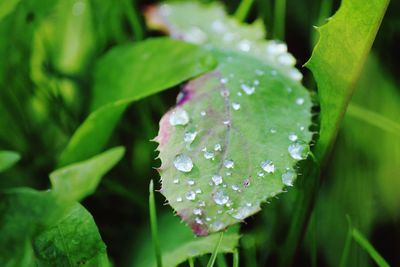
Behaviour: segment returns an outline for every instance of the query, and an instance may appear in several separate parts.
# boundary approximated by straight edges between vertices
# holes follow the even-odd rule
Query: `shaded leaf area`
[[[291,75],[294,62],[285,65],[280,61],[281,57],[292,57],[286,50],[286,45],[281,43],[261,41],[261,37],[254,36],[253,31],[263,33],[248,26],[242,27],[221,14],[221,7],[217,5],[209,7],[191,3],[183,5],[186,9],[185,17],[196,14],[197,20],[187,29],[175,24],[176,16],[182,15],[182,5],[165,4],[148,13],[151,25],[159,25],[153,21],[162,22],[174,36],[187,40],[193,34],[200,35],[199,30],[205,36],[204,41],[219,62],[216,70],[191,81],[186,85],[178,99],[177,106],[164,115],[160,123],[160,130],[156,140],[159,144],[158,150],[162,164],[159,169],[162,180],[162,192],[170,204],[197,235],[204,235],[221,230],[244,219],[260,210],[260,204],[282,192],[286,186],[292,186],[297,176],[296,163],[307,157],[312,134],[308,129],[311,124],[311,102],[309,92],[299,83],[300,77]],[[232,31],[237,28],[237,37],[228,45],[223,45],[224,40],[217,40],[219,29],[211,29],[215,16],[204,20],[198,19],[210,15],[214,7],[221,27],[228,27]],[[260,48],[264,48],[265,57],[257,57]],[[208,43],[208,30],[213,31],[210,43]],[[196,33],[191,32],[193,28],[198,29]],[[244,50],[243,41],[248,45]],[[240,39],[241,30],[244,36]]]
[[[316,156],[321,160],[329,150],[335,138],[342,118],[354,89],[355,84],[359,76],[375,37],[389,2],[388,0],[375,0],[366,2],[361,0],[352,1],[344,0],[340,8],[328,23],[318,28],[320,38],[315,48],[311,57],[306,65],[312,72],[318,85],[318,91],[321,109],[320,118],[320,127],[319,140],[315,149]]]
[[[0,150],[0,173],[10,168],[17,162],[20,160],[21,156],[17,153],[13,151]]]
[[[160,243],[163,254],[162,257],[163,261],[163,265],[174,267],[184,262],[189,258],[193,258],[212,253],[219,238],[219,234],[215,234],[205,237],[194,237],[190,230],[180,222],[179,218],[175,217],[172,214],[168,213],[161,217],[159,221],[160,239]],[[142,236],[139,239],[141,246],[136,247],[138,248],[136,252],[132,254],[132,258],[129,261],[130,266],[156,266],[155,258],[148,256],[153,254],[153,249],[151,239],[150,241],[147,234]],[[233,253],[234,249],[237,247],[240,236],[238,233],[238,227],[231,227],[224,235],[219,250],[222,253]]]
[[[60,157],[60,166],[85,159],[98,153],[104,147],[126,108],[132,102],[174,86],[188,79],[211,69],[215,66],[215,61],[208,52],[196,46],[179,41],[165,38],[154,38],[139,43],[115,47],[98,61],[94,81],[93,111],[75,132],[64,151]],[[157,69],[157,78],[154,78],[154,69]]]
[[[108,266],[106,249],[91,215],[86,209],[76,202],[94,191],[103,175],[117,163],[124,153],[123,148],[114,148],[84,162],[78,163],[53,172],[50,177],[53,186],[52,190],[41,191],[25,188],[19,188],[7,190],[1,193],[0,210],[0,250],[5,253],[0,254],[0,265],[5,266]]]

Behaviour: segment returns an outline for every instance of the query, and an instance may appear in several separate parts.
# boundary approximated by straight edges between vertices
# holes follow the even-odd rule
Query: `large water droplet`
[[[221,151],[222,149],[220,144],[218,143],[214,145],[214,150],[217,151]]]
[[[187,200],[193,201],[193,199],[194,201],[196,197],[196,193],[192,191],[188,191],[190,192],[187,192],[185,196]]]
[[[175,158],[173,163],[176,169],[182,172],[189,172],[191,171],[193,167],[193,163],[190,157],[184,154],[178,154]]]
[[[275,170],[275,166],[271,160],[261,161],[261,166],[264,171],[268,173],[274,173]]]
[[[197,135],[197,132],[195,131],[191,132],[185,132],[184,135],[184,142],[189,143],[187,144],[191,144],[195,139]]]
[[[296,99],[296,104],[299,105],[303,105],[305,101],[304,98],[300,98],[302,97]]]
[[[248,95],[252,95],[255,91],[255,87],[252,87],[245,84],[241,84],[241,87],[244,92]]]
[[[289,53],[284,53],[280,55],[279,55],[277,59],[279,63],[285,66],[294,66],[296,63],[296,59]]]
[[[212,181],[213,181],[215,185],[220,185],[223,181],[222,176],[217,174],[216,174],[212,176]]]
[[[288,186],[293,186],[293,183],[296,177],[296,175],[292,170],[291,172],[290,170],[282,174],[282,176],[281,176],[283,184],[287,185]]]
[[[228,203],[229,199],[229,196],[225,194],[222,190],[219,190],[215,192],[213,197],[216,204],[220,205],[224,205]]]
[[[232,104],[232,108],[235,110],[239,110],[241,106],[239,103],[233,102]]]
[[[298,140],[294,143],[290,145],[289,144],[288,151],[289,153],[292,158],[298,160],[306,159],[308,155],[309,151],[309,147],[307,143]]]
[[[224,160],[224,167],[229,169],[234,168],[234,162],[232,160],[226,159],[228,160]]]
[[[300,81],[302,80],[303,76],[301,72],[295,68],[291,68],[293,69],[290,69],[288,73],[289,75],[293,80]]]
[[[290,133],[288,137],[290,141],[294,141],[293,142],[297,140],[298,138],[298,136],[294,133]]]
[[[186,125],[189,121],[189,116],[187,112],[183,109],[179,108],[176,108],[172,113],[169,118],[170,125],[174,126],[181,125]]]

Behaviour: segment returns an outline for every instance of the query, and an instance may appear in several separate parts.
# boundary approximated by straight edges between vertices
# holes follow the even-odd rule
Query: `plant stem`
[[[247,16],[254,1],[255,0],[242,0],[234,15],[239,21],[244,21]]]
[[[239,254],[237,249],[236,248],[233,254],[233,267],[239,267]]]
[[[159,242],[158,233],[157,216],[155,203],[154,190],[153,180],[150,181],[149,190],[149,207],[150,217],[151,231],[155,254],[157,263],[157,267],[162,267],[162,259],[160,247]]]
[[[191,258],[188,258],[189,267],[194,267],[194,263],[193,258],[189,257]]]
[[[137,41],[143,40],[144,36],[144,34],[137,10],[136,11],[135,0],[133,3],[129,0],[125,0],[124,2],[126,7],[125,10],[127,18],[132,28],[135,38],[136,42]]]
[[[276,0],[275,2],[274,11],[274,15],[273,32],[274,38],[278,39],[283,41],[285,38],[285,22],[286,4],[286,0]]]
[[[207,267],[213,267],[217,256],[218,254],[219,247],[223,237],[224,233],[225,232],[221,232],[220,235],[219,239],[211,256],[207,265]]]
[[[343,267],[347,266],[348,257],[350,249],[351,242],[352,236],[352,224],[349,215],[346,215],[346,216],[348,223],[348,230],[346,238],[345,243],[342,254],[339,267]]]

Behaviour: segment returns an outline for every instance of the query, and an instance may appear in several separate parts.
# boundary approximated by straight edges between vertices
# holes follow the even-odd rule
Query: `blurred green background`
[[[17,165],[1,174],[0,189],[27,186],[37,189],[49,188],[48,174],[57,167],[58,158],[76,129],[89,114],[93,77],[93,67],[98,59],[111,48],[117,45],[135,42],[160,33],[148,31],[143,22],[143,9],[157,1],[105,0],[1,0],[0,8],[0,149],[17,151],[23,158]],[[392,1],[387,12],[339,134],[334,150],[324,171],[322,184],[305,238],[295,261],[294,266],[339,266],[348,228],[346,214],[350,217],[353,224],[364,233],[375,247],[392,266],[400,266],[400,132],[387,129],[380,115],[400,124],[400,67],[399,56],[400,30],[400,1]],[[115,266],[144,266],[153,258],[148,217],[148,185],[150,179],[158,180],[155,143],[149,141],[157,135],[159,118],[173,105],[180,88],[176,87],[132,104],[119,123],[107,147],[123,145],[127,150],[124,158],[102,181],[97,191],[82,203],[92,214],[108,249],[109,255]],[[297,191],[293,189],[263,208],[262,212],[248,219],[241,229],[240,255],[243,266],[274,266],[288,229]],[[340,1],[310,0],[288,0],[287,5],[286,28],[285,34],[289,49],[298,59],[299,68],[308,60],[317,37],[312,25],[320,25],[339,7]],[[192,237],[190,230],[172,216],[172,210],[163,204],[163,196],[156,194],[162,249]],[[273,38],[274,0],[257,0],[254,4],[248,17],[248,23],[260,17],[264,20],[269,38]],[[374,266],[366,252],[354,243],[351,246],[348,266]],[[224,1],[228,12],[233,13],[241,1]],[[312,76],[304,69],[307,84],[313,89]]]

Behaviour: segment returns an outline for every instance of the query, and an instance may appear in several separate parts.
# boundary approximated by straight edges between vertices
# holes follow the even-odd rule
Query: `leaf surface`
[[[156,139],[159,143],[159,154],[162,164],[159,169],[162,180],[162,192],[176,212],[192,229],[196,235],[204,235],[221,230],[259,211],[261,203],[282,192],[286,186],[292,186],[296,177],[295,165],[298,161],[307,157],[310,139],[312,135],[308,129],[311,123],[311,102],[309,93],[299,82],[301,76],[292,74],[299,72],[293,67],[294,61],[285,61],[281,58],[293,58],[286,50],[286,45],[272,41],[262,41],[263,33],[258,24],[254,26],[242,26],[227,17],[219,5],[205,6],[193,3],[165,4],[148,11],[148,20],[150,25],[167,29],[174,36],[193,42],[207,45],[219,63],[215,70],[189,82],[182,91],[176,107],[171,110],[161,119],[159,133]],[[185,17],[193,17],[192,22],[186,27],[183,21]],[[226,42],[224,36],[234,34],[235,38]]]
[[[1,151],[0,152],[0,173],[6,170],[11,167],[17,162],[20,160],[20,155],[17,153],[13,151],[9,151],[3,150]]]
[[[322,159],[329,150],[336,136],[340,123],[352,94],[356,82],[359,76],[375,37],[389,2],[388,0],[374,0],[370,1],[356,0],[344,0],[341,5],[338,11],[328,23],[319,28],[320,38],[316,46],[310,59],[305,65],[312,71],[317,83],[321,109],[320,136],[315,149],[316,158]]]

